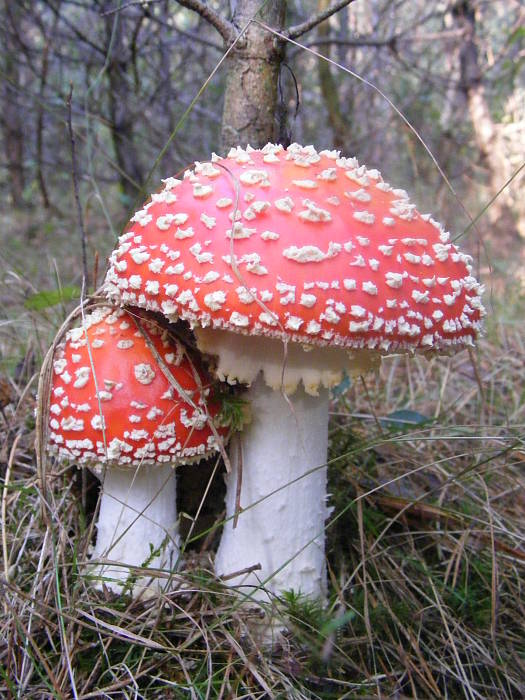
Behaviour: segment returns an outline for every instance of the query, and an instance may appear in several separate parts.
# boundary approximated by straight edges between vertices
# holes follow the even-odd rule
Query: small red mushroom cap
[[[58,347],[54,358],[49,417],[49,450],[60,458],[88,465],[98,471],[105,465],[126,467],[161,462],[181,463],[195,460],[217,450],[216,430],[212,430],[211,424],[219,407],[208,400],[210,381],[204,371],[188,359],[182,346],[155,321],[147,319],[144,313],[134,316],[120,309],[100,307],[86,315],[84,324],[67,332],[65,342]],[[169,381],[159,363],[158,357],[173,379]]]
[[[198,163],[180,179],[164,179],[164,188],[134,215],[111,258],[105,287],[111,300],[163,312],[169,319],[182,318],[195,327],[207,327],[247,335],[262,335],[304,345],[373,350],[376,356],[397,350],[441,351],[472,344],[479,332],[483,308],[480,297],[483,290],[471,273],[471,258],[450,241],[448,233],[431,216],[420,214],[405,192],[384,182],[379,171],[361,166],[355,158],[342,158],[337,151],[317,151],[311,146],[290,145],[288,149],[270,144],[260,150],[233,148],[225,159],[214,156],[209,163]]]

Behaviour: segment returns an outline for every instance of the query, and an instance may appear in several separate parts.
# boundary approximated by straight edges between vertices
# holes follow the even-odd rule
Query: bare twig
[[[225,575],[221,575],[220,577],[222,581],[227,581],[242,575],[254,572],[254,571],[258,571],[262,568],[260,563],[256,564],[231,573]]]
[[[306,21],[297,25],[290,27],[285,31],[283,33],[287,39],[295,39],[306,33],[324,21],[344,7],[355,1],[353,0],[340,0],[326,10],[311,17]]]
[[[228,46],[236,40],[237,32],[234,25],[223,17],[209,6],[200,0],[177,0],[178,4],[197,13],[217,30]]]
[[[163,26],[167,26],[170,31],[175,32],[180,36],[188,38],[191,42],[195,43],[195,42],[221,52],[223,51],[223,44],[218,41],[213,41],[210,39],[197,33],[182,29],[175,24],[171,25],[166,22],[162,22],[155,16],[152,20]]]
[[[304,47],[309,48],[322,46],[326,45],[348,47],[372,47],[379,48],[386,47],[394,49],[399,42],[410,43],[434,41],[443,40],[449,38],[454,38],[461,39],[462,32],[439,32],[416,35],[412,35],[408,28],[384,38],[375,37],[370,35],[363,35],[348,39],[343,39],[335,37],[318,38],[304,43]]]
[[[72,170],[74,193],[77,212],[78,223],[81,237],[82,259],[82,266],[84,285],[86,289],[89,287],[89,282],[87,260],[86,235],[83,220],[82,210],[79,195],[78,178],[78,174],[76,156],[75,137],[72,125],[72,105],[73,85],[71,82],[67,103],[67,122],[71,148]]]
[[[157,24],[168,28],[168,29],[188,38],[193,41],[206,45],[218,50],[223,51],[222,45],[200,36],[196,33],[190,32],[177,27],[176,24],[165,21],[161,17],[149,12],[149,6],[164,0],[131,0],[119,6],[101,13],[100,17],[107,17],[122,11],[130,7],[139,6],[148,20]]]
[[[313,47],[328,46],[359,47],[366,47],[381,48],[385,47],[394,48],[400,37],[400,35],[395,35],[382,39],[377,39],[370,37],[366,37],[351,39],[342,39],[331,37],[315,39],[304,43],[304,47],[309,48]]]
[[[157,2],[161,2],[161,0],[131,0],[112,9],[100,13],[100,17],[107,17],[122,11],[130,7],[136,6],[140,6],[143,10],[147,10],[148,6]]]
[[[200,408],[189,393],[179,384],[171,371],[145,331],[142,324],[140,316],[130,313],[149,350],[155,359],[162,373],[181,399],[195,410],[200,410]],[[220,452],[223,458],[227,472],[231,471],[230,461],[222,439],[218,432],[217,428],[209,414],[206,406],[206,422],[216,441]],[[202,394],[202,389],[201,378],[193,364],[192,359],[186,352],[185,356],[191,366],[194,378],[200,388],[199,393]]]

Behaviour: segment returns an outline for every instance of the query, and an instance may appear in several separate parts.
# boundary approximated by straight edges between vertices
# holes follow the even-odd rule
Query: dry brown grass
[[[331,425],[330,482],[334,511],[327,525],[330,596],[325,607],[290,594],[277,601],[275,613],[283,618],[288,631],[272,650],[263,648],[256,636],[258,611],[248,611],[233,592],[218,585],[211,572],[212,537],[203,536],[189,544],[184,570],[175,575],[180,586],[156,600],[136,601],[95,591],[83,571],[99,482],[74,467],[49,466],[45,495],[37,476],[34,447],[36,375],[44,352],[65,313],[61,305],[30,312],[22,303],[37,283],[13,274],[5,287],[0,342],[2,360],[0,389],[2,561],[1,565],[2,613],[0,620],[0,696],[8,698],[380,698],[519,698],[525,696],[525,617],[523,584],[525,567],[525,444],[525,334],[520,320],[524,302],[516,292],[512,302],[492,309],[487,335],[475,353],[431,360],[395,357],[384,363],[380,376],[356,382],[334,403]]]

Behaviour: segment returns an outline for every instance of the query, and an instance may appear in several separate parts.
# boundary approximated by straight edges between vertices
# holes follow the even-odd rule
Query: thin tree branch
[[[394,47],[399,38],[397,35],[384,39],[363,38],[361,39],[343,39],[331,38],[317,39],[304,43],[303,45],[308,48],[319,46],[329,46],[364,47],[375,47],[379,48],[387,46],[388,47]]]
[[[388,47],[393,48],[400,42],[411,43],[422,42],[439,41],[450,38],[461,39],[465,32],[457,30],[438,32],[416,35],[410,35],[409,27],[397,33],[383,39],[370,36],[364,36],[351,39],[325,38],[316,39],[302,44],[308,48],[316,46],[330,45],[354,47]]]
[[[153,4],[155,2],[161,2],[161,0],[131,0],[128,2],[120,5],[112,9],[100,13],[100,17],[106,17],[116,13],[118,13],[130,7],[135,6],[140,6],[141,9],[147,10],[149,5]]]
[[[99,46],[94,42],[75,25],[67,16],[64,12],[60,12],[60,9],[55,7],[49,0],[45,0],[45,4],[62,23],[71,30],[77,39],[89,46],[99,54],[105,55],[105,51],[104,48]]]
[[[193,41],[222,52],[224,49],[223,45],[218,42],[213,41],[207,38],[199,36],[197,33],[182,29],[176,26],[176,24],[170,24],[159,17],[155,15],[149,14],[148,20],[168,29],[170,32],[174,32]],[[176,38],[171,41],[176,42]]]
[[[311,17],[306,21],[300,24],[290,27],[283,32],[286,38],[292,39],[296,39],[312,29],[319,24],[337,12],[344,7],[355,1],[353,0],[340,0],[326,10]]]
[[[83,289],[88,289],[89,283],[87,260],[86,239],[86,234],[83,221],[82,210],[79,193],[78,180],[78,174],[76,156],[75,139],[72,124],[72,105],[73,85],[71,82],[69,95],[67,101],[67,123],[70,140],[72,165],[72,171],[75,201],[76,205],[79,229],[81,237],[82,262],[83,278]]]
[[[234,25],[222,17],[219,13],[215,12],[212,8],[200,0],[177,0],[178,4],[189,9],[194,11],[214,27],[223,38],[227,45],[232,44],[235,40],[237,33]]]
[[[450,38],[461,39],[464,33],[463,31],[453,30],[415,35],[410,35],[411,28],[405,28],[397,33],[383,39],[370,36],[364,36],[347,39],[340,39],[335,37],[319,38],[308,42],[304,42],[302,45],[308,48],[319,46],[328,45],[354,47],[384,47],[395,48],[399,42],[409,43],[439,41]]]
[[[137,6],[141,8],[150,21],[153,21],[193,40],[216,49],[222,51],[223,47],[210,40],[200,37],[196,34],[180,29],[176,26],[164,21],[157,16],[149,12],[149,6],[163,0],[128,0],[130,1],[117,7],[101,13],[100,17],[105,17],[122,11],[128,8]],[[180,5],[193,10],[214,26],[227,43],[231,43],[234,39],[236,35],[234,25],[228,22],[206,5],[198,0],[177,0]],[[223,29],[219,29],[218,22]],[[203,7],[205,12],[201,11]]]

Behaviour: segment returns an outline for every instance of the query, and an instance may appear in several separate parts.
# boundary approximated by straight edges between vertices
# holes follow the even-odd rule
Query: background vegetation
[[[525,696],[524,495],[525,350],[523,276],[525,118],[525,15],[522,3],[511,0],[358,0],[336,3],[340,10],[321,23],[328,0],[265,3],[257,17],[265,25],[240,21],[250,2],[75,0],[3,0],[0,21],[0,203],[3,223],[0,233],[0,453],[2,550],[0,640],[0,696],[10,698],[322,698],[377,697],[517,698]],[[434,360],[389,358],[379,375],[340,389],[332,405],[330,481],[334,511],[328,524],[330,596],[327,608],[288,595],[282,611],[289,633],[271,653],[260,648],[249,613],[212,578],[210,562],[221,517],[220,498],[208,500],[188,548],[180,589],[153,602],[121,600],[93,591],[80,566],[89,549],[88,528],[97,502],[98,482],[84,471],[50,465],[45,492],[38,478],[34,451],[36,378],[45,351],[69,311],[102,280],[106,258],[130,212],[162,178],[226,148],[232,136],[245,143],[258,116],[253,105],[241,108],[239,122],[224,118],[223,103],[238,57],[259,39],[276,54],[278,87],[269,125],[274,140],[337,148],[382,171],[386,180],[408,190],[422,211],[432,211],[475,257],[479,274],[487,285],[488,329],[476,352]],[[181,527],[194,519],[212,466],[181,469]]]

